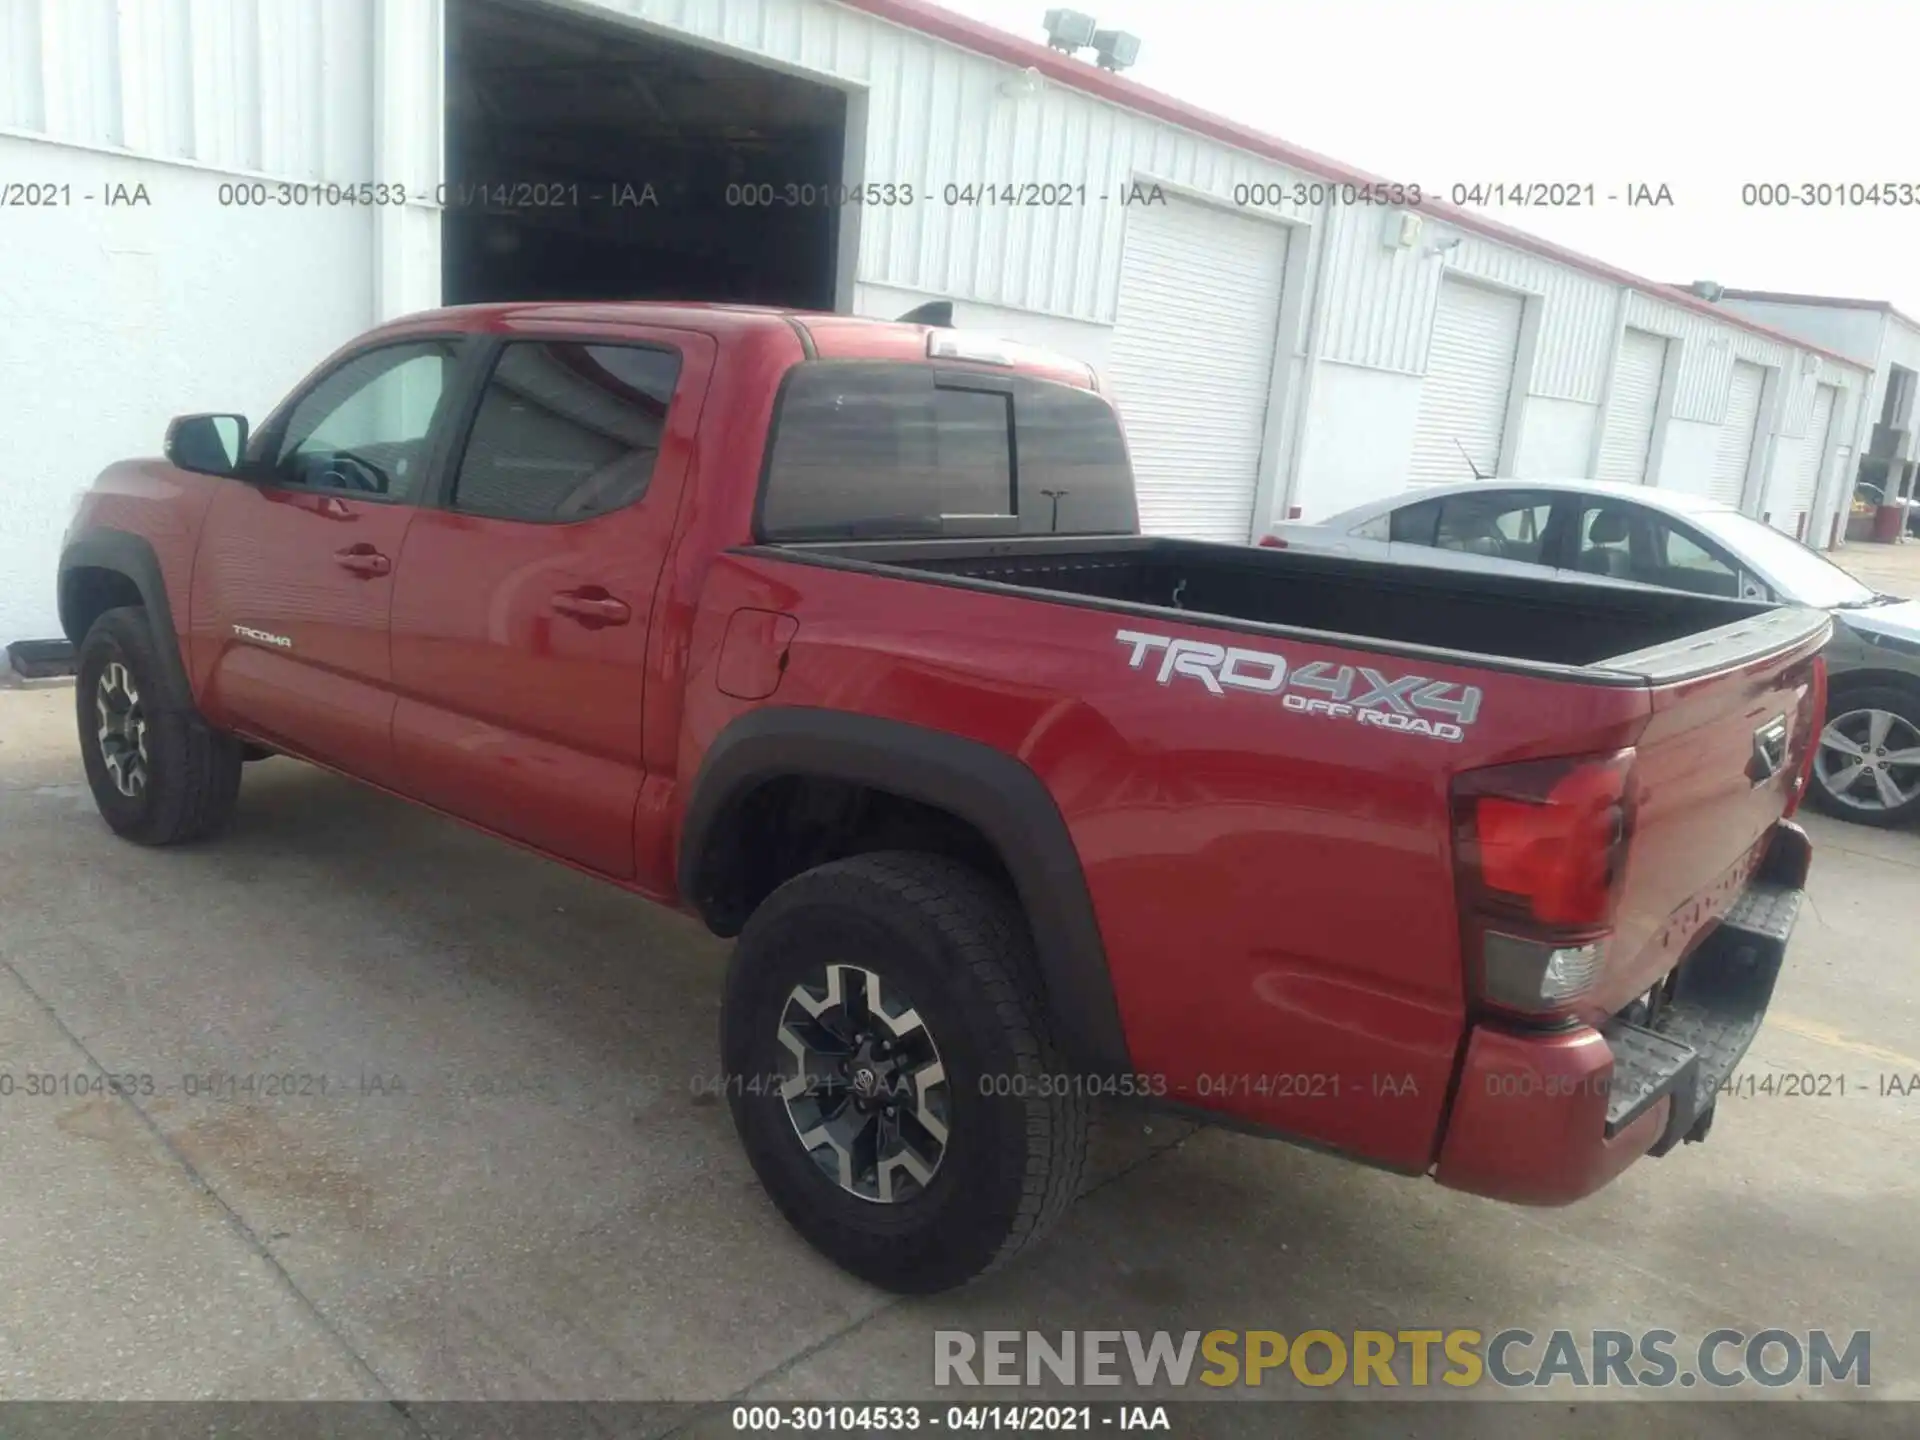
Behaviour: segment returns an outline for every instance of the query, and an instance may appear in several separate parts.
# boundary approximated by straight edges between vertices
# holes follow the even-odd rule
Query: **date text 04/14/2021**
[[[1168,1432],[1173,1428],[1166,1406],[1121,1403],[1061,1405],[991,1402],[938,1406],[909,1403],[851,1402],[836,1404],[791,1404],[735,1405],[730,1416],[733,1432],[858,1433],[931,1431],[1088,1432],[1103,1430]]]

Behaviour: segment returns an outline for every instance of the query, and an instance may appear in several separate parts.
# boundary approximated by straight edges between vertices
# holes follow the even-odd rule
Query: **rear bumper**
[[[1484,1024],[1473,1029],[1435,1174],[1442,1185],[1521,1204],[1568,1204],[1599,1189],[1642,1155],[1661,1155],[1683,1141],[1705,1138],[1717,1094],[1761,1026],[1803,898],[1811,847],[1801,827],[1783,821],[1752,881],[1703,943],[1682,962],[1667,1006],[1650,1027],[1620,1021],[1551,1032],[1530,1032]]]

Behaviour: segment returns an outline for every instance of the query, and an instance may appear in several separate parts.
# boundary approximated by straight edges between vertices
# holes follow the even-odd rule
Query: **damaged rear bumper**
[[[1656,1014],[1645,1024],[1620,1019],[1553,1032],[1525,1032],[1483,1023],[1473,1031],[1435,1174],[1440,1184],[1518,1203],[1548,1205],[1569,1203],[1600,1188],[1642,1155],[1662,1155],[1684,1140],[1703,1139],[1713,1117],[1715,1098],[1761,1027],[1803,899],[1811,847],[1801,827],[1782,822],[1753,878],[1705,940],[1678,967]]]

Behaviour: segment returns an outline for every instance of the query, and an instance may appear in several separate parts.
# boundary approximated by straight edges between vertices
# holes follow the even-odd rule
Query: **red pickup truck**
[[[1140,535],[1123,428],[1087,366],[941,327],[693,304],[521,304],[452,309],[387,324],[329,358],[255,431],[236,415],[176,419],[164,459],[114,464],[83,499],[63,548],[58,604],[79,656],[78,721],[88,780],[110,827],[148,845],[211,835],[233,812],[244,760],[276,752],[324,765],[691,913],[736,943],[727,969],[719,1064],[743,1146],[779,1209],[815,1247],[876,1284],[916,1292],[954,1285],[1014,1253],[1060,1215],[1079,1185],[1090,1104],[1103,1096],[1155,1102],[1513,1203],[1559,1205],[1591,1193],[1636,1159],[1705,1135],[1720,1085],[1761,1022],[1800,901],[1810,847],[1793,822],[1823,704],[1825,614],[1605,583],[1555,584]]]

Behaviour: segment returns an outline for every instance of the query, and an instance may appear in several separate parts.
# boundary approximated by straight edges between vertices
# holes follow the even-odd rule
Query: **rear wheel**
[[[1920,817],[1920,694],[1889,686],[1871,686],[1846,691],[1833,698],[1814,760],[1812,799],[1826,813],[1865,824],[1892,828]]]
[[[238,795],[242,748],[239,742],[208,727],[191,707],[174,704],[167,696],[159,652],[145,609],[124,606],[102,613],[83,639],[77,658],[76,708],[79,740],[87,778],[101,815],[118,835],[146,845],[170,845],[216,834],[230,819]]]
[[[917,1294],[945,1289],[1003,1263],[1057,1221],[1078,1190],[1085,1154],[1088,1100],[1066,1077],[1034,979],[1031,940],[1013,902],[976,871],[940,856],[886,851],[828,864],[788,881],[757,909],[745,928],[729,965],[722,1022],[722,1052],[734,1122],[750,1160],[777,1207],[808,1242],[857,1276],[888,1289]]]

